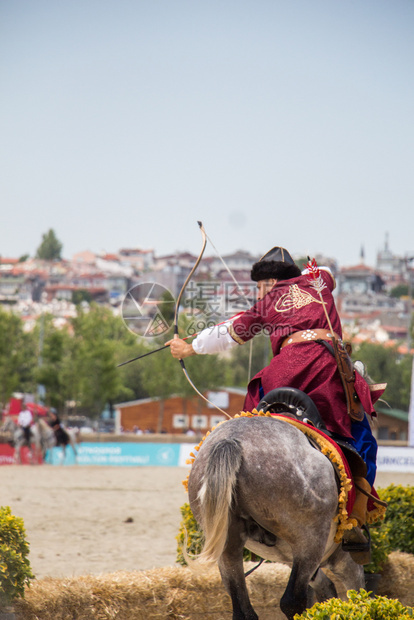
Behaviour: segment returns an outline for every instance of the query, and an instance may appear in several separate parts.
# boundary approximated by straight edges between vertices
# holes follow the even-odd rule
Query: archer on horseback
[[[250,278],[257,283],[258,293],[255,305],[233,321],[202,331],[191,344],[177,337],[169,342],[172,355],[180,360],[191,355],[219,353],[245,343],[262,330],[270,336],[273,355],[271,362],[250,381],[244,405],[244,411],[252,411],[266,394],[275,388],[289,386],[305,392],[315,403],[328,431],[338,438],[344,439],[356,449],[368,467],[366,477],[354,476],[356,496],[351,516],[359,525],[344,535],[344,549],[360,553],[360,563],[367,563],[367,541],[361,529],[366,522],[367,500],[375,479],[377,447],[368,419],[376,415],[373,405],[384,389],[385,385],[370,387],[362,376],[354,370],[348,354],[342,343],[342,328],[332,294],[336,281],[328,268],[317,268],[309,262],[309,269],[303,274],[285,248],[275,247],[253,265]]]

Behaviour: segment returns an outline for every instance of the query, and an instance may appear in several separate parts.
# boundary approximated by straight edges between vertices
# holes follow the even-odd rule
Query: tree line
[[[68,412],[68,404],[78,412],[97,419],[107,405],[148,397],[167,398],[173,394],[191,398],[198,398],[184,376],[180,366],[166,350],[119,368],[118,364],[143,354],[163,344],[171,335],[167,333],[162,339],[154,340],[139,338],[129,331],[121,318],[113,315],[111,309],[93,304],[88,309],[78,305],[78,314],[63,328],[56,328],[52,314],[43,314],[37,319],[34,329],[27,331],[23,320],[12,312],[0,308],[0,404],[3,409],[14,391],[37,394],[39,384],[44,387],[44,403],[63,414]],[[260,335],[254,338],[252,350],[249,344],[236,348],[227,356],[196,356],[186,359],[186,366],[193,382],[201,392],[227,386],[245,388],[248,382],[248,369],[251,377],[271,360],[270,342],[267,337]],[[360,359],[366,364],[370,375],[375,382],[389,382],[384,397],[391,407],[409,410],[412,356],[400,355],[396,349],[364,342],[355,353],[355,358]],[[181,333],[185,332],[185,316],[180,316]]]

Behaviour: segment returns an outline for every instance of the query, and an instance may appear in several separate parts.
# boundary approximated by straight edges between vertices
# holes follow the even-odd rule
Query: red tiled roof
[[[382,328],[387,331],[402,332],[407,332],[408,330],[406,326],[394,326],[388,325],[390,326],[385,325],[381,325]]]
[[[94,272],[90,273],[79,273],[81,274],[77,275],[77,278],[82,279],[97,279],[97,278],[101,279],[106,278],[105,274],[101,272]]]
[[[70,291],[86,290],[92,293],[96,293],[107,292],[106,288],[100,287],[95,287],[85,286],[85,287],[73,285],[55,284],[57,285],[51,285],[45,286],[44,290],[48,292],[59,291],[65,290]]]
[[[3,264],[13,264],[13,265],[19,262],[19,259],[17,258],[10,258],[0,257],[0,263]]]
[[[374,319],[381,315],[381,310],[376,310],[371,312],[365,313],[356,311],[354,312],[344,312],[340,311],[339,313],[342,320],[347,319],[363,319],[367,320]]]
[[[356,271],[367,271],[371,272],[375,270],[374,269],[364,264],[358,264],[358,265],[347,267],[342,267],[340,270],[341,273],[344,273]]]
[[[124,248],[119,250],[119,254],[125,255],[126,254],[140,255],[143,254],[151,253],[155,250],[151,249],[147,249],[145,250],[137,248]]]

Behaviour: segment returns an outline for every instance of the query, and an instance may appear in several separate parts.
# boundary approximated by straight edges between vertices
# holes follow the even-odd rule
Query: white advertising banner
[[[414,448],[410,447],[379,446],[377,458],[377,468],[379,472],[397,472],[414,473]]]
[[[179,456],[178,461],[178,466],[181,467],[190,467],[190,466],[186,461],[191,458],[190,453],[197,455],[197,451],[195,451],[195,445],[198,445],[196,444],[186,443],[184,444],[180,444]]]

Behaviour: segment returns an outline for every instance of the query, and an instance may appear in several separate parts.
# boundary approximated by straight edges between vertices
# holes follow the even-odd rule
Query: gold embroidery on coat
[[[239,344],[241,345],[245,344],[245,341],[240,338],[235,331],[235,330],[232,324],[230,324],[230,326],[228,328],[228,332],[233,340]]]
[[[289,286],[289,292],[286,293],[279,298],[275,305],[275,310],[278,312],[285,312],[294,309],[299,309],[312,303],[322,304],[323,302],[317,299],[310,293],[299,288],[297,284]]]

